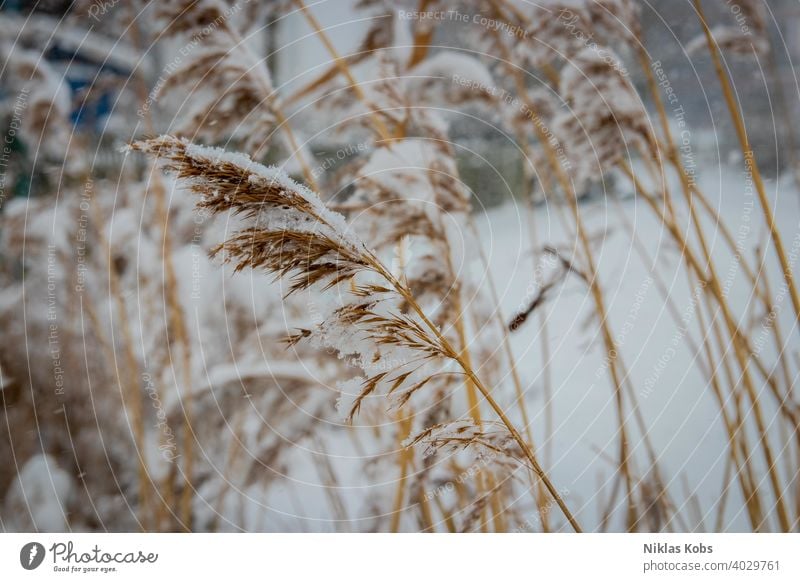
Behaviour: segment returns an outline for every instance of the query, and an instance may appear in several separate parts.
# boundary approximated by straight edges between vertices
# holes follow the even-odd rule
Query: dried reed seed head
[[[495,484],[486,490],[482,491],[473,491],[471,497],[476,498],[468,507],[468,511],[458,510],[452,512],[462,517],[457,522],[457,532],[466,533],[479,531],[481,527],[486,525],[487,514],[487,510],[496,499],[503,497],[504,493],[512,494],[510,490],[513,482],[514,473],[504,473],[495,471]],[[517,509],[513,507],[503,507],[503,518],[518,522],[522,521]]]
[[[171,37],[181,43],[181,57],[193,58],[195,52],[216,45],[225,44],[242,52],[247,52],[244,39],[248,38],[255,28],[262,27],[270,18],[278,12],[279,0],[267,2],[243,2],[235,0],[170,0],[154,4],[155,25],[151,33],[151,42]],[[172,65],[178,64],[180,59],[176,59]],[[241,55],[237,55],[238,60],[242,60]]]
[[[29,144],[37,145],[37,159],[39,163],[60,164],[65,175],[73,176],[82,174],[86,168],[86,157],[74,154],[81,143],[81,138],[75,135],[71,118],[72,100],[67,84],[49,62],[42,57],[40,51],[25,49],[3,41],[0,45],[0,60],[4,61],[4,68],[0,78],[9,95],[9,106],[19,118],[18,134]]]
[[[621,41],[638,43],[641,36],[640,14],[641,10],[640,4],[635,0],[587,0],[587,6],[592,24],[599,29],[603,37],[609,44]]]
[[[558,67],[563,61],[568,60],[588,46],[600,43],[614,46],[637,42],[641,32],[639,18],[640,10],[636,0],[554,0],[534,3],[524,2],[502,3],[508,5],[515,5],[514,9],[498,11],[497,3],[489,2],[488,6],[500,20],[506,20],[510,28],[506,32],[494,31],[485,36],[484,42],[503,43],[512,53],[516,64],[530,64],[537,68]]]
[[[445,220],[457,220],[469,213],[471,193],[457,179],[458,173],[448,141],[408,139],[393,141],[390,149],[376,150],[366,163],[359,164],[349,178],[357,184],[354,194],[342,207],[355,215],[354,228],[378,250],[393,254],[393,263],[402,269],[402,278],[411,290],[414,297],[425,305],[434,305],[431,315],[438,326],[446,327],[456,315],[457,278],[445,259],[450,252],[449,232],[444,226]],[[407,311],[409,306],[403,303],[400,310]]]
[[[553,133],[558,137],[575,169],[578,183],[608,170],[634,146],[648,148],[654,143],[649,120],[644,106],[635,90],[631,85],[620,62],[609,48],[604,55],[590,49],[585,49],[578,54],[562,72],[559,90],[569,109],[559,114],[553,122]]]
[[[389,3],[381,1],[373,3],[360,3],[357,9],[370,10],[372,18],[370,25],[358,48],[350,58],[355,59],[350,63],[358,63],[371,56],[376,52],[393,46],[395,38],[396,12]]]
[[[625,152],[625,144],[618,129],[611,118],[606,118],[603,123],[591,129],[583,125],[580,119],[571,114],[563,114],[554,119],[552,129],[562,147],[565,160],[560,163],[569,164],[569,174],[573,190],[578,194],[582,193],[590,182],[598,180],[612,166],[621,159]]]
[[[736,22],[732,24],[721,24],[709,28],[715,42],[722,51],[743,57],[762,56],[766,55],[770,49],[770,43],[765,4],[760,0],[740,0],[735,3],[736,11],[729,5],[725,7],[725,11]],[[691,55],[700,53],[707,49],[707,39],[705,34],[700,34],[685,45],[687,53]]]
[[[558,111],[559,107],[554,90],[539,87],[530,89],[526,93],[525,98],[512,101],[503,100],[499,103],[501,120],[509,132],[519,136],[529,134],[531,123],[547,125]]]
[[[473,419],[462,419],[429,426],[406,439],[402,445],[406,447],[422,447],[423,458],[442,453],[453,453],[466,450],[473,450],[478,460],[496,462],[500,464],[510,461],[515,464],[527,464],[526,458],[513,436],[503,424],[498,422],[484,421],[477,425]]]
[[[744,34],[739,27],[727,26],[714,26],[710,31],[717,46],[724,52],[743,57],[762,56],[767,54],[770,49],[769,38],[764,34]],[[692,55],[702,54],[708,49],[706,34],[700,34],[686,45],[687,54]]]
[[[170,34],[186,34],[190,36],[203,36],[203,31],[219,27],[226,19],[226,10],[230,8],[229,3],[222,0],[169,0],[171,1],[158,3],[155,13],[156,19],[164,25]]]
[[[195,146],[186,140],[167,136],[133,143],[132,149],[146,152],[165,162],[166,168],[191,190],[202,197],[198,207],[217,213],[232,212],[241,214],[253,224],[231,237],[216,250],[225,251],[226,259],[236,262],[237,270],[248,267],[265,269],[279,277],[291,276],[289,293],[318,284],[328,288],[372,266],[368,254],[363,244],[349,232],[342,216],[328,210],[315,194],[290,179],[277,168],[268,168],[253,162],[245,155],[227,153],[220,149]]]
[[[407,72],[408,78],[406,83],[414,105],[421,100],[431,105],[443,104],[454,105],[477,104],[491,105],[496,103],[498,98],[494,89],[494,80],[487,67],[477,58],[451,50],[445,50],[437,53],[420,62]]]
[[[416,237],[437,238],[439,233],[423,209],[397,196],[394,192],[371,180],[362,180],[356,196],[336,207],[349,215],[355,216],[353,226],[365,240],[370,240],[375,248],[379,250],[393,249],[404,237]]]
[[[443,376],[426,372],[430,365],[441,368],[443,360],[455,358],[415,316],[399,312],[398,305],[402,300],[410,301],[411,293],[405,288],[389,288],[397,284],[371,254],[348,230],[343,218],[327,209],[313,193],[292,181],[276,169],[263,167],[240,154],[230,154],[218,149],[195,146],[184,140],[168,136],[134,143],[131,148],[149,153],[165,161],[167,169],[192,190],[203,197],[198,205],[214,213],[233,212],[242,214],[250,226],[224,242],[220,248],[240,268],[261,268],[280,278],[289,278],[289,293],[316,285],[326,289],[364,273],[391,285],[352,283],[344,289],[344,305],[333,311],[315,329],[301,330],[288,340],[292,345],[307,337],[315,347],[334,347],[342,357],[352,355],[358,357],[368,378],[356,380],[360,386],[353,404],[347,408],[350,418],[359,410],[361,401],[380,387],[386,387],[398,407],[404,405],[413,394]]]
[[[352,422],[368,398],[379,397],[388,400],[390,410],[398,410],[404,407],[412,397],[426,389],[429,394],[438,395],[453,389],[461,383],[454,384],[452,379],[459,376],[451,372],[446,371],[442,365],[443,356],[436,352],[440,348],[436,347],[426,356],[416,358],[389,371],[379,371],[368,377],[357,377],[339,384],[341,394],[336,406],[347,422]],[[414,347],[410,351],[418,353],[419,348]],[[380,364],[381,358],[378,358],[374,364]]]
[[[166,79],[157,90],[154,99],[173,96],[180,99],[174,131],[179,135],[211,141],[234,138],[242,140],[244,150],[250,153],[259,153],[265,140],[274,131],[275,117],[273,111],[277,98],[269,72],[263,60],[255,57],[246,47],[228,13],[222,6],[212,3],[191,3],[191,8],[184,12],[175,9],[169,11],[181,25],[171,32],[189,38],[187,46],[192,48],[176,67],[167,70]]]
[[[519,65],[531,65],[537,68],[555,66],[564,59],[568,59],[585,47],[588,39],[595,33],[591,15],[584,0],[557,0],[535,3],[523,2],[513,2],[514,9],[498,14],[498,18],[507,19],[512,33],[504,33],[498,30],[486,32],[487,36],[495,36],[495,42],[502,42],[512,54],[512,61]]]
[[[757,37],[762,37],[768,33],[768,23],[767,19],[766,0],[737,0],[735,4],[726,1],[722,9],[727,18],[736,22],[729,25],[722,24],[717,28],[734,31],[738,30],[740,35],[750,37],[755,41]],[[723,4],[720,0],[719,4]]]
[[[366,376],[353,378],[339,385],[341,395],[336,407],[347,421],[352,421],[366,399],[371,396],[389,397],[390,408],[398,409],[405,405],[412,396],[426,386],[433,390],[441,390],[453,375],[444,371],[448,360],[454,358],[413,316],[397,312],[396,295],[378,288],[373,291],[359,287],[355,290],[362,298],[339,309],[314,330],[306,332],[316,347],[336,345],[343,357],[355,357]]]
[[[433,233],[438,230],[438,224],[443,213],[465,213],[471,209],[471,193],[458,179],[458,171],[453,152],[449,142],[435,139],[411,138],[394,140],[389,148],[381,148],[372,152],[367,162],[359,166],[351,177],[356,188],[349,202],[357,208],[374,207],[377,213],[387,203],[399,201],[408,206],[397,205],[385,210],[388,223],[395,222],[399,212],[400,222],[406,222],[404,214],[417,214],[421,212],[427,215],[427,224],[413,230],[416,234]],[[403,235],[402,230],[397,229],[398,241]]]

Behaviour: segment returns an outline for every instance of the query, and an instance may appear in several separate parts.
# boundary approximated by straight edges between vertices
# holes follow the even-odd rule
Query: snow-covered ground
[[[652,261],[646,265],[631,244],[616,204],[603,200],[586,203],[581,209],[590,233],[603,240],[596,245],[600,277],[608,307],[609,319],[660,462],[675,499],[681,504],[692,493],[712,524],[724,477],[726,438],[715,400],[685,338],[687,334],[699,340],[696,307],[684,270],[678,266],[679,251],[644,202],[630,197],[622,205]],[[612,468],[607,459],[615,459],[618,451],[613,394],[604,363],[605,356],[591,299],[581,281],[574,277],[563,284],[545,308],[550,343],[554,420],[552,475],[557,484],[570,490],[570,502],[588,524],[597,522],[597,506],[609,496]],[[698,184],[715,205],[751,263],[757,246],[769,250],[763,267],[769,275],[773,296],[778,304],[786,347],[793,355],[800,346],[797,326],[788,296],[780,298],[781,270],[768,244],[763,217],[754,193],[746,191],[744,172],[733,167],[702,176]],[[532,280],[533,272],[525,210],[521,205],[507,204],[480,217],[480,228],[506,315],[517,309]],[[513,346],[528,385],[532,422],[541,442],[544,438],[543,364],[539,323],[535,317],[513,336]],[[712,225],[706,225],[706,234],[716,262],[716,269],[739,315],[749,313],[750,300],[744,274]],[[769,184],[778,223],[787,248],[796,250],[800,240],[800,216],[797,190],[789,177]],[[535,209],[539,240],[563,245],[568,254],[575,245],[575,235],[564,232],[555,208],[544,205]],[[734,484],[727,514],[729,529],[746,529],[746,516]],[[665,283],[689,331],[685,333],[670,315],[656,283],[656,275]],[[644,459],[644,446],[629,410],[628,424],[635,456]],[[766,340],[763,354],[770,366],[773,362]],[[752,337],[757,344],[763,332],[759,323]],[[679,205],[680,213],[686,215],[686,205]],[[768,409],[768,419],[774,419],[774,410]]]

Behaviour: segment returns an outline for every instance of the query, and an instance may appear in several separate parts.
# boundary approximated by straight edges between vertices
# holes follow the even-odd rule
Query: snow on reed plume
[[[764,56],[770,51],[765,5],[761,0],[741,0],[729,7],[731,17],[736,21],[732,23],[715,25],[711,29],[711,34],[720,49],[731,54],[743,57],[752,56]],[[700,34],[685,45],[687,53],[693,56],[707,48],[707,41],[704,34]],[[733,12],[733,5],[737,8],[737,12]]]
[[[188,0],[159,4],[156,9],[157,22],[173,38],[182,42],[182,57],[167,67],[164,81],[155,89],[152,97],[155,101],[167,98],[181,99],[173,121],[175,134],[211,141],[230,138],[231,133],[241,140],[241,147],[250,153],[264,146],[265,137],[273,134],[278,116],[275,111],[278,99],[270,74],[262,59],[255,54],[244,39],[248,27],[260,19],[258,3],[228,5],[212,0]],[[153,33],[163,34],[163,29]],[[261,7],[262,12],[269,7]]]
[[[398,394],[398,405],[404,404],[415,391],[434,379],[426,365],[452,356],[417,314],[400,313],[396,305],[403,297],[410,299],[410,293],[350,230],[341,215],[330,210],[310,190],[286,177],[281,171],[254,163],[246,156],[194,145],[184,140],[164,136],[159,138],[135,143],[132,148],[150,153],[165,161],[167,169],[201,198],[198,206],[214,213],[234,212],[243,216],[248,227],[234,234],[214,251],[235,264],[237,271],[246,268],[262,269],[288,281],[288,295],[314,286],[326,291],[337,286],[343,300],[317,328],[299,330],[289,341],[293,344],[307,337],[321,345],[331,343],[344,356],[356,357],[371,374],[357,380],[361,387],[345,407],[345,415],[350,419],[359,411],[362,401],[385,384],[389,394]],[[386,372],[376,365],[381,358],[393,363]]]
[[[343,383],[340,406],[347,419],[353,419],[366,399],[380,394],[389,398],[394,409],[404,406],[417,392],[452,375],[466,376],[475,383],[502,421],[493,430],[506,432],[507,438],[498,440],[496,434],[485,433],[481,425],[470,428],[468,441],[460,441],[468,447],[499,446],[514,442],[523,453],[516,458],[539,474],[575,529],[579,528],[524,441],[470,367],[418,305],[410,290],[388,270],[365,244],[352,235],[342,216],[326,208],[314,193],[285,176],[280,170],[254,163],[246,156],[198,146],[174,137],[165,136],[135,143],[130,148],[148,153],[165,163],[166,170],[176,175],[179,181],[200,197],[199,207],[218,214],[231,212],[242,215],[247,226],[214,250],[239,269],[262,269],[288,282],[288,294],[311,288],[337,291],[340,302],[318,327],[300,330],[288,339],[291,345],[304,339],[337,349],[342,357],[356,355],[365,375]],[[409,442],[434,446],[455,443],[468,420],[457,419],[454,431],[432,430]],[[408,312],[400,311],[399,304],[406,302],[410,308]]]
[[[9,92],[8,107],[19,123],[21,135],[27,143],[35,145],[38,155],[46,162],[60,165],[71,174],[78,174],[86,168],[83,157],[79,155],[68,156],[69,148],[74,148],[70,116],[72,103],[68,85],[39,51],[27,48],[26,44],[16,38],[13,26],[0,28],[0,59],[4,64],[0,74],[0,80]]]
[[[632,155],[635,147],[649,148],[652,141],[650,137],[650,122],[640,97],[629,81],[619,60],[609,48],[604,55],[587,48],[578,53],[561,73],[559,93],[569,107],[553,118],[553,131],[563,145],[575,170],[575,180],[580,185],[609,169],[617,162]]]

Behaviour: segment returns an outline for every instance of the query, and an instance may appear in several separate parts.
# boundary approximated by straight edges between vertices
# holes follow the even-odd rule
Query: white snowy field
[[[689,334],[698,342],[697,303],[678,260],[680,251],[643,201],[629,197],[621,206],[652,261],[646,264],[631,244],[616,204],[601,199],[581,206],[591,234],[601,237],[596,247],[600,277],[608,307],[609,319],[664,475],[677,503],[686,502],[689,494],[696,496],[708,527],[712,527],[724,480],[726,436],[715,400],[685,338]],[[598,503],[604,503],[612,483],[609,459],[616,459],[617,445],[613,394],[604,363],[605,356],[591,301],[583,283],[575,278],[566,282],[545,308],[551,356],[547,364],[552,381],[554,417],[552,475],[557,484],[570,490],[572,504],[587,523],[596,523]],[[767,256],[759,268],[768,274],[787,348],[794,355],[800,344],[789,297],[779,292],[782,280],[778,263],[768,243],[764,219],[752,189],[745,186],[744,171],[725,167],[719,173],[703,175],[698,184],[715,205],[746,257],[754,264],[756,247],[767,248]],[[532,272],[524,209],[512,203],[482,216],[481,231],[506,314],[517,308],[531,281]],[[514,349],[526,377],[533,426],[540,442],[544,439],[543,363],[539,322],[534,318],[512,336]],[[745,327],[750,317],[749,287],[741,284],[745,276],[713,225],[705,224],[705,232],[716,262],[716,269]],[[779,228],[795,260],[800,239],[800,216],[797,191],[788,175],[778,183],[769,182]],[[540,239],[573,249],[576,237],[564,231],[554,209],[546,205],[536,208],[536,223]],[[745,529],[746,516],[734,483],[727,508],[726,527],[732,530]],[[670,314],[655,279],[663,280],[684,321],[679,325]],[[644,459],[644,445],[630,410],[627,420],[635,456]],[[771,345],[758,319],[753,336],[755,344],[764,343],[762,354],[772,366]],[[621,192],[632,191],[622,177],[619,181]],[[775,434],[779,452],[786,441]],[[768,419],[775,419],[775,409],[769,409]],[[680,212],[686,216],[686,204],[680,204]]]

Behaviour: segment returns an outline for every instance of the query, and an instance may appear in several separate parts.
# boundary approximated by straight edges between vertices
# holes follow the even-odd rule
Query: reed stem
[[[732,119],[744,158],[746,167],[750,170],[770,235],[783,272],[783,276],[793,305],[796,317],[800,318],[800,295],[797,290],[793,275],[793,268],[788,259],[782,239],[776,225],[774,213],[766,193],[766,189],[751,147],[743,119],[742,112],[735,98],[728,75],[723,66],[719,49],[706,21],[702,6],[701,0],[693,0],[697,15],[704,32],[717,76],[720,82],[724,98]]]

